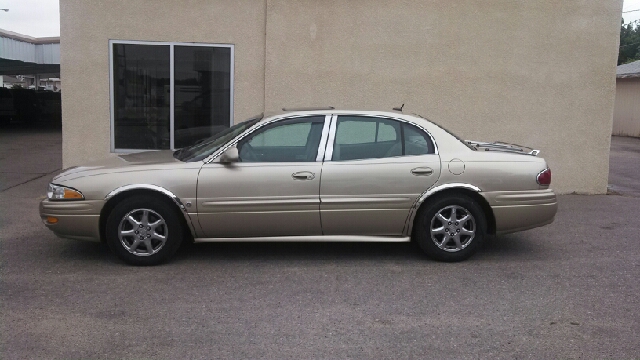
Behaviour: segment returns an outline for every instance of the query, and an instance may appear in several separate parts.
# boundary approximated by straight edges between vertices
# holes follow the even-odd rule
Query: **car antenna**
[[[402,112],[404,106],[404,102],[400,107],[394,107],[393,110],[397,111]]]

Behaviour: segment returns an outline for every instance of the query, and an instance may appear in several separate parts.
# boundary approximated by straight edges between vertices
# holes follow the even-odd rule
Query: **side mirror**
[[[234,146],[235,147],[231,147],[224,151],[220,157],[220,162],[224,164],[227,164],[240,161],[239,160],[239,158],[238,149]]]

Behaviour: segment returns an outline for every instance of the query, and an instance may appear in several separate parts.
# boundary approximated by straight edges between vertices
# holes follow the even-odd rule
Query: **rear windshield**
[[[455,138],[466,146],[472,150],[477,151],[477,148],[471,145],[467,142],[449,130],[445,128],[431,120],[424,117],[418,114],[413,114],[413,115],[421,118],[424,119],[437,126]]]

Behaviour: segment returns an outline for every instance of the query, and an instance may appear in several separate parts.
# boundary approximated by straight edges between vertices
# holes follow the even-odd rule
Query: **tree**
[[[624,64],[638,60],[640,60],[640,25],[637,20],[626,25],[624,23],[624,19],[622,19],[620,34],[620,44],[618,60],[618,65]]]

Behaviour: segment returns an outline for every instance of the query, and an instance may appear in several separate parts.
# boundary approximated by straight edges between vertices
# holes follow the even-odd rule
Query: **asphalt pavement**
[[[640,189],[640,140],[613,138],[611,169],[616,195],[560,195],[557,220],[549,226],[492,239],[470,261],[448,264],[427,260],[412,244],[196,244],[182,249],[171,263],[157,267],[141,268],[126,266],[101,245],[57,238],[45,228],[38,216],[38,205],[51,175],[60,167],[60,133],[14,132],[0,134],[0,359],[88,359],[101,358],[214,359],[266,358],[270,359],[487,358],[637,358],[640,353],[640,246],[640,201],[633,189]]]

